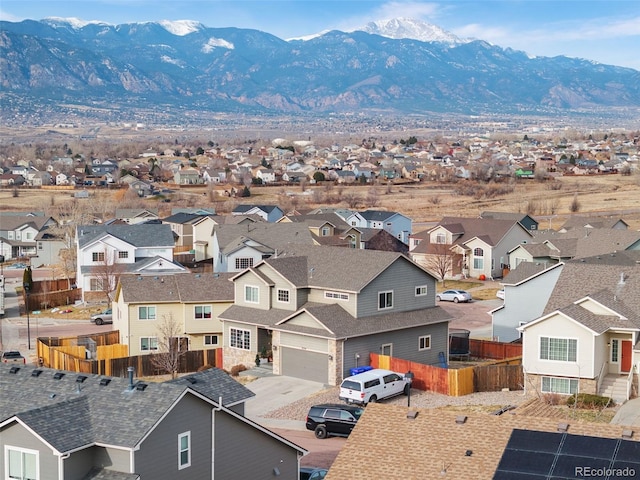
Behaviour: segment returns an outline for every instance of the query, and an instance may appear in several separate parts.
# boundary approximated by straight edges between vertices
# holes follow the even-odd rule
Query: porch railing
[[[598,376],[597,379],[597,385],[596,392],[600,392],[600,388],[605,375],[603,375],[606,366],[608,371],[608,367],[609,363],[605,361],[602,366]]]

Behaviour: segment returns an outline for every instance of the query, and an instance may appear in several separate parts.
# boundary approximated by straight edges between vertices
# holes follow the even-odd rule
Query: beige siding
[[[294,325],[313,328],[318,329],[318,328],[325,329],[325,327],[319,323],[316,319],[307,313],[304,312],[291,319],[286,322],[289,325]]]
[[[340,292],[336,290],[310,289],[308,297],[308,301],[311,302],[330,304],[337,303],[350,314],[355,317],[356,316],[356,294],[352,292]],[[325,298],[325,291],[339,293],[344,293],[350,296],[348,300],[341,300],[333,298]]]
[[[284,332],[281,332],[280,337],[281,346],[289,346],[317,352],[328,353],[328,340],[321,338],[297,335]]]
[[[600,373],[594,371],[594,337],[591,331],[560,314],[556,314],[543,321],[531,326],[525,330],[523,337],[523,365],[526,373],[550,375],[564,377],[574,377],[593,378]],[[540,337],[577,339],[577,362],[540,360]]]
[[[241,306],[265,310],[271,309],[271,307],[269,286],[264,283],[263,279],[259,277],[253,272],[248,271],[234,282],[235,286],[235,304]],[[259,288],[259,299],[258,303],[246,302],[245,299],[245,286],[251,286]]]

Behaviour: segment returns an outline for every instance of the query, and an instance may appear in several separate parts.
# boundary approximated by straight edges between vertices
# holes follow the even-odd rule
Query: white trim
[[[243,298],[245,303],[259,304],[260,302],[260,290],[259,286],[252,285],[248,284],[244,284],[244,291]],[[248,300],[247,297],[247,288],[255,289],[257,293],[256,298],[257,296],[257,300]]]
[[[290,289],[278,288],[276,290],[276,302],[280,303],[289,304],[291,299]],[[286,292],[286,294],[287,300],[280,300],[280,292]]]
[[[420,351],[431,350],[431,335],[425,335],[418,337],[418,350]],[[428,339],[428,341],[424,343],[428,343],[428,346],[421,347],[420,344],[423,339]]]
[[[553,362],[574,363],[578,362],[579,358],[579,354],[578,350],[579,344],[578,338],[574,337],[566,337],[543,335],[538,335],[538,350],[537,361],[546,362]],[[547,358],[548,359],[541,358],[542,353],[541,348],[541,342],[542,338],[558,340],[567,340],[567,351],[566,349],[567,356],[567,360],[559,360]],[[570,349],[569,347],[569,343],[571,340],[575,340],[575,354],[576,358],[572,360],[568,358]],[[549,354],[549,349],[547,353]]]
[[[229,329],[229,347],[235,349],[245,351],[251,351],[251,330],[230,326]],[[242,332],[242,340],[241,338],[242,345],[241,347],[232,345],[232,340],[234,340],[234,336],[232,334],[232,330],[237,330],[238,332]],[[249,333],[249,344],[248,348],[244,348],[244,341],[245,333]]]
[[[191,453],[192,449],[191,440],[191,432],[187,431],[178,435],[178,470],[182,470],[191,466]],[[188,458],[186,462],[183,465],[181,455],[185,450],[183,450],[181,444],[181,440],[186,437],[188,444],[186,450]]]
[[[390,310],[394,308],[394,291],[392,290],[384,290],[382,291],[378,291],[377,301],[378,305],[378,310]],[[391,305],[387,307],[387,298],[388,300],[387,294],[391,294],[391,298],[390,296],[391,301]],[[381,296],[384,295],[384,300],[385,306],[381,306]]]
[[[416,297],[419,297],[428,295],[428,285],[417,285],[416,287],[415,285],[414,293]],[[424,289],[424,291],[423,293],[419,293],[419,290],[421,290]]]
[[[9,459],[9,452],[13,451],[23,454],[35,455],[35,470],[36,476],[35,480],[39,480],[41,478],[40,475],[39,451],[5,444],[4,453],[4,459],[5,467],[4,478],[9,479],[9,468],[10,464]],[[23,470],[24,464],[21,459],[21,473],[24,474]]]

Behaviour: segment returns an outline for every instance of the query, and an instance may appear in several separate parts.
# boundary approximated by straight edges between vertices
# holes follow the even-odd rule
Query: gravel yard
[[[411,394],[411,406],[422,408],[438,408],[447,407],[489,412],[508,405],[519,405],[527,400],[523,391],[493,392],[480,392],[458,397],[453,397],[432,392],[412,389]],[[332,387],[267,413],[265,417],[269,418],[305,421],[310,407],[315,404],[324,403],[342,403],[339,399],[339,387]],[[407,405],[407,396],[402,395],[390,399],[384,400],[380,403],[399,404]]]

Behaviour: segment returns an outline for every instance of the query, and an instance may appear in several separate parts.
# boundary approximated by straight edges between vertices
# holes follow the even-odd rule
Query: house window
[[[337,292],[326,291],[324,295],[326,299],[334,299],[348,301],[349,299],[349,294],[348,294]]]
[[[379,292],[379,300],[378,309],[380,310],[389,309],[393,308],[393,291],[382,291],[384,292]]]
[[[482,248],[475,248],[473,251],[474,258],[473,259],[473,265],[475,270],[483,270],[484,268],[484,253]]]
[[[204,345],[207,346],[217,346],[219,342],[219,338],[218,335],[204,335]]]
[[[103,252],[93,252],[92,255],[92,261],[95,262],[104,262],[105,260],[105,253]]]
[[[253,258],[249,257],[246,257],[242,258],[236,258],[235,261],[235,266],[236,270],[243,270],[249,268],[253,266]]]
[[[178,468],[183,469],[189,467],[191,463],[191,451],[190,432],[186,432],[178,435]]]
[[[577,339],[556,338],[548,337],[540,337],[540,360],[546,360],[575,362],[577,359]]]
[[[618,363],[619,361],[619,340],[615,339],[614,338],[611,342],[611,362],[614,363]]]
[[[259,288],[255,286],[246,285],[245,288],[245,301],[249,303],[259,303]]]
[[[195,306],[194,308],[195,312],[195,319],[210,319],[211,317],[211,306],[207,305],[203,305],[205,306]]]
[[[330,228],[327,226],[323,226],[321,230],[321,236],[329,236],[330,232]]]
[[[235,348],[246,350],[250,350],[250,331],[241,329],[234,328],[230,328],[230,347]]]
[[[155,320],[156,318],[156,307],[154,306],[141,306],[139,307],[138,308],[139,314],[138,316],[139,320]]]
[[[431,338],[430,334],[425,336],[420,336],[419,339],[419,349],[420,351],[424,350],[428,350],[431,349]]]
[[[90,290],[93,291],[104,291],[104,283],[102,278],[91,278],[90,281]]]
[[[33,233],[31,232],[25,232],[25,240],[32,240],[33,238]]]
[[[356,226],[357,222],[355,221],[351,221],[351,226]]]
[[[290,294],[289,290],[285,289],[278,289],[277,292],[277,301],[283,303],[289,303],[289,294]]]
[[[158,341],[157,337],[141,337],[140,340],[140,350],[143,351],[157,351],[158,349]]]
[[[128,259],[128,256],[129,252],[127,251],[118,251],[118,258],[121,259]]]
[[[570,394],[574,394],[578,392],[578,379],[561,378],[553,377],[542,377],[542,392],[547,393]]]
[[[427,295],[427,292],[428,290],[426,285],[422,285],[420,286],[416,286],[415,289],[415,296],[423,296]]]
[[[42,250],[43,248],[43,244],[42,242],[38,242],[37,244],[38,246],[38,250]]]
[[[38,451],[9,446],[5,446],[5,471],[8,479],[31,480],[39,480],[39,470]]]
[[[443,233],[437,233],[436,236],[436,242],[434,243],[441,244],[445,244],[446,242],[446,235]]]

